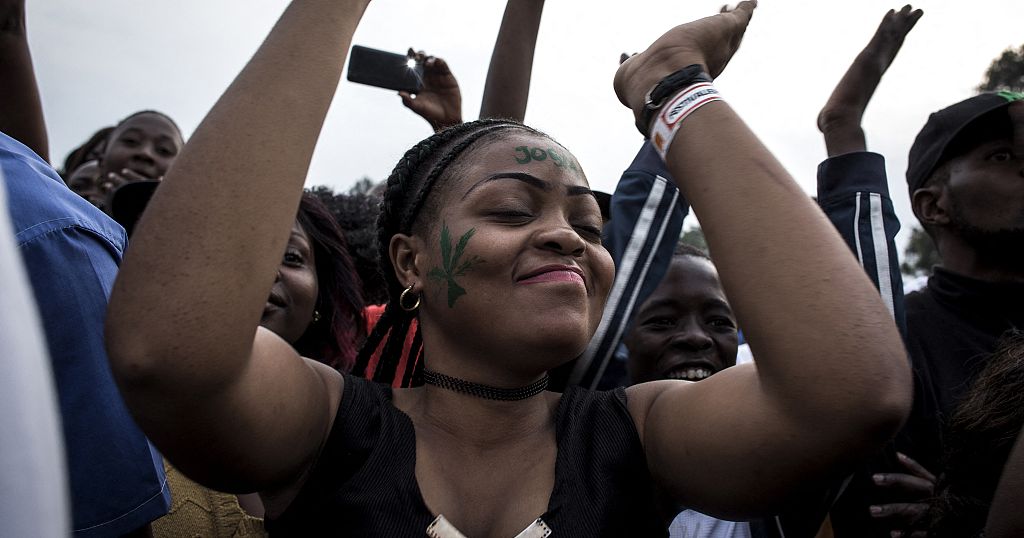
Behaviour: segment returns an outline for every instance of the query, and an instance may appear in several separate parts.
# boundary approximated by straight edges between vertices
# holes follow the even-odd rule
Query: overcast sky
[[[157,109],[173,116],[188,136],[256,48],[287,4],[287,0],[28,0],[30,39],[50,133],[51,154],[57,162],[96,130],[140,109]],[[717,12],[719,1],[632,0],[628,2],[587,0],[547,0],[541,27],[526,122],[551,134],[577,155],[594,188],[610,192],[642,142],[629,113],[615,98],[611,83],[620,52],[642,50],[670,26]],[[886,10],[903,5],[879,1],[762,0],[740,50],[716,85],[810,195],[814,193],[816,165],[825,157],[823,141],[814,124],[818,111],[849,64],[870,38]],[[915,222],[908,203],[904,179],[907,150],[929,113],[972,95],[991,60],[1007,47],[1023,43],[1024,2],[1017,0],[984,1],[933,0],[914,5],[926,11],[873,99],[865,119],[869,148],[886,156],[893,198],[905,229]],[[447,59],[461,84],[466,120],[477,116],[490,53],[505,5],[503,0],[374,0],[355,35],[354,43],[402,53],[410,45]],[[431,133],[427,123],[404,108],[395,93],[342,81],[312,164],[306,185],[328,185],[342,191],[363,176],[384,180],[404,150]]]

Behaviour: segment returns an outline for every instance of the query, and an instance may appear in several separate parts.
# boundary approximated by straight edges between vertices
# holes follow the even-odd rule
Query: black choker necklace
[[[541,393],[548,387],[549,377],[546,373],[542,379],[524,387],[509,389],[499,388],[472,382],[424,369],[423,373],[423,382],[442,388],[486,399],[508,401],[514,401],[526,399]]]

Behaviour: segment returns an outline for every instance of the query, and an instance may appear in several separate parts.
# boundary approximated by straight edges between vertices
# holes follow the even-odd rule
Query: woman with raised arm
[[[387,329],[399,334],[416,315],[424,355],[421,387],[393,390],[304,360],[285,342],[257,325],[288,233],[311,153],[340,74],[343,57],[367,0],[294,0],[256,55],[200,126],[149,206],[115,287],[107,322],[112,365],[135,417],[174,464],[202,483],[233,491],[261,490],[271,535],[311,535],[344,532],[360,536],[515,536],[526,528],[528,536],[664,536],[668,525],[655,514],[655,484],[679,503],[716,515],[744,517],[768,509],[799,484],[856,460],[891,436],[907,412],[909,374],[895,327],[870,283],[826,220],[726,105],[714,101],[687,117],[667,150],[668,165],[700,216],[730,297],[759,359],[759,368],[737,366],[699,384],[666,380],[608,392],[544,392],[548,371],[581,353],[597,325],[612,278],[611,258],[600,243],[601,213],[575,158],[549,137],[515,122],[482,120],[439,132],[408,151],[389,178],[378,227],[390,305],[361,353],[369,353]],[[662,79],[694,63],[716,76],[737,47],[755,4],[744,2],[734,11],[675,28],[621,68],[615,81],[622,99],[641,115],[646,93]],[[784,235],[806,247],[796,251],[777,242]],[[387,369],[398,349],[386,350],[378,368]],[[758,447],[737,455],[734,446]]]

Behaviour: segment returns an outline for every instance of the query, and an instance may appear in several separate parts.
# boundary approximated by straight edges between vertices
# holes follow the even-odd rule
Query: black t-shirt
[[[308,536],[335,535],[352,536],[423,537],[434,518],[424,503],[415,476],[415,432],[411,419],[391,403],[391,388],[347,375],[340,410],[322,453],[309,478],[294,501],[280,517],[264,522],[271,536]],[[668,536],[667,523],[659,514],[655,490],[637,432],[627,409],[624,389],[600,392],[573,387],[561,396],[555,416],[557,450],[554,486],[546,513],[539,515],[557,537],[638,536]]]
[[[986,282],[967,277],[936,267],[925,289],[908,294],[905,300],[907,327],[906,345],[913,365],[914,377],[914,396],[912,414],[895,441],[886,451],[856,474],[832,513],[833,527],[838,538],[889,536],[887,528],[871,520],[867,506],[890,501],[871,484],[871,474],[877,472],[907,472],[895,459],[895,450],[906,453],[937,475],[941,473],[944,425],[974,378],[985,365],[998,340],[1009,330],[1024,327],[1024,284]]]

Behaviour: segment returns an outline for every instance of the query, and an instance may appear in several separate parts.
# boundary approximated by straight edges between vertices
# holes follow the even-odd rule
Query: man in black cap
[[[977,95],[932,114],[911,148],[907,176],[913,212],[938,248],[942,263],[930,278],[927,287],[906,297],[907,344],[916,372],[915,408],[904,432],[916,460],[935,469],[941,455],[941,420],[948,415],[1005,330],[1024,327],[1024,100],[1024,94],[1002,92]]]
[[[1024,110],[1024,95],[1002,92],[977,95],[932,114],[911,148],[907,178],[914,213],[938,247],[942,260],[924,289],[907,295],[901,305],[898,279],[892,281],[894,315],[903,332],[915,371],[914,409],[903,431],[884,453],[863,465],[845,484],[842,495],[831,510],[831,521],[836,537],[880,537],[921,531],[934,478],[924,467],[939,472],[942,453],[942,424],[1006,329],[1024,328]],[[847,71],[818,119],[830,157],[819,170],[819,189],[829,185],[879,198],[884,210],[888,192],[883,156],[868,152],[861,120],[871,96],[922,12],[909,7],[887,13],[872,40]],[[883,220],[874,218],[874,205],[860,204],[857,230],[879,228]],[[888,268],[899,267],[895,251],[875,252],[876,259],[889,258]],[[877,250],[878,242],[861,243],[855,253]]]

